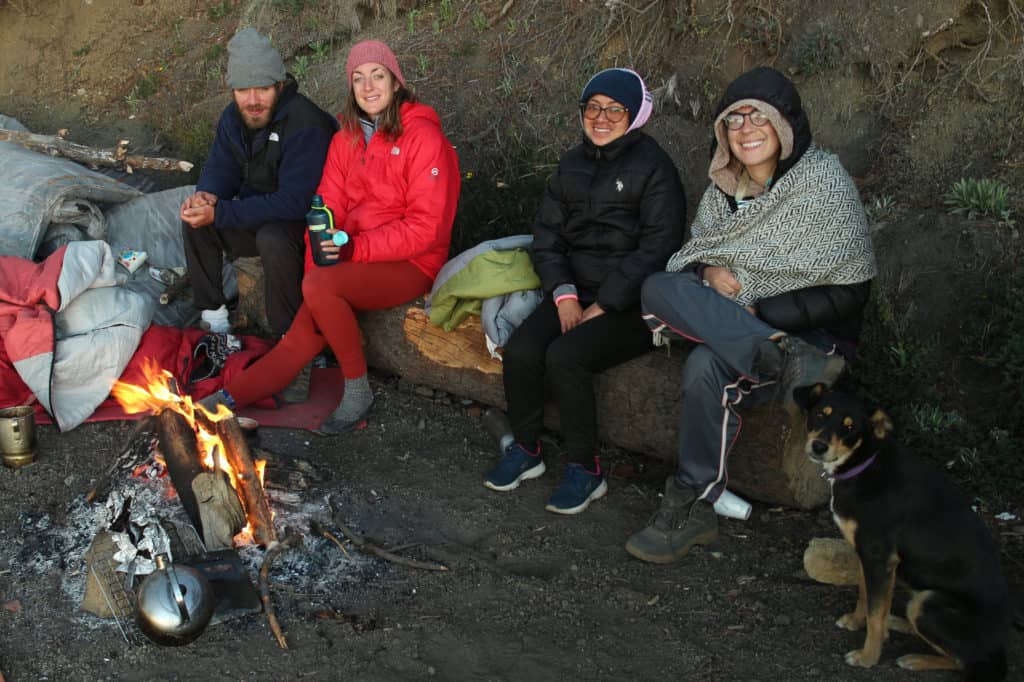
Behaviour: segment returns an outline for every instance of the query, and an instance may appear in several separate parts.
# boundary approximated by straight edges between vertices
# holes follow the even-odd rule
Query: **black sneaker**
[[[671,563],[682,558],[696,545],[707,545],[718,538],[718,520],[712,504],[704,500],[697,499],[695,490],[687,487],[680,488],[671,476],[666,482],[665,492],[659,510],[652,518],[647,527],[631,536],[626,544],[626,550],[633,556],[644,561],[661,564]]]
[[[836,352],[828,353],[795,336],[787,335],[777,342],[785,355],[781,376],[779,380],[779,389],[782,399],[791,401],[794,389],[823,382],[829,388],[836,382],[846,367],[845,359]]]
[[[538,450],[536,454],[531,453],[519,443],[514,443],[504,451],[498,464],[485,475],[484,485],[493,490],[503,492],[517,488],[522,481],[537,478],[546,472],[546,466]]]
[[[591,502],[604,496],[608,488],[603,475],[591,473],[579,464],[569,464],[564,478],[549,500],[545,509],[551,512],[568,515],[575,515],[585,510]]]

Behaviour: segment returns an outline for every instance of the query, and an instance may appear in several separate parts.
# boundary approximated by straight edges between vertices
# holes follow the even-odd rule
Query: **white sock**
[[[215,333],[226,333],[230,331],[229,316],[226,306],[222,305],[217,310],[203,310],[201,314],[201,319],[206,322],[210,330]]]

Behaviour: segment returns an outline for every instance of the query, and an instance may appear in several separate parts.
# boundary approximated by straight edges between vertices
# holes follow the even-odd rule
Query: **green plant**
[[[792,60],[794,64],[793,71],[803,75],[812,75],[834,69],[838,65],[841,49],[841,41],[826,28],[821,28],[806,35],[795,47],[792,56]]]
[[[87,43],[79,48],[72,51],[73,57],[83,57],[89,54],[91,50],[91,45]]]
[[[293,73],[296,78],[300,80],[307,74],[310,64],[310,57],[306,55],[300,55],[295,58],[293,66]]]
[[[489,21],[484,13],[478,9],[472,17],[472,24],[475,30],[479,32],[485,32],[489,27]]]
[[[894,198],[890,195],[883,195],[875,197],[872,201],[865,204],[865,212],[870,223],[875,223],[880,222],[892,217],[896,211],[896,203]]]
[[[226,47],[220,43],[215,43],[208,48],[205,53],[202,62],[199,66],[199,74],[209,81],[219,81],[223,75],[222,59],[226,51]]]
[[[947,469],[957,465],[969,471],[974,471],[979,467],[981,460],[981,456],[978,447],[961,447],[956,450],[956,458],[947,462]]]
[[[409,33],[414,33],[416,29],[416,19],[421,15],[421,10],[415,8],[410,10],[407,15],[407,29]]]
[[[326,61],[330,52],[330,45],[328,41],[322,40],[314,41],[308,44],[309,48],[313,51],[313,60],[316,62],[321,62]]]
[[[320,13],[312,13],[305,16],[303,21],[308,33],[319,34],[329,33],[329,22]]]
[[[945,195],[944,202],[951,214],[964,215],[970,219],[985,216],[994,218],[1005,224],[1013,225],[1012,212],[1009,206],[1009,188],[1000,182],[986,178],[978,179],[962,179],[954,184],[950,192]]]
[[[441,0],[438,9],[438,15],[441,23],[445,25],[449,25],[454,22],[455,14],[452,4],[452,0]]]
[[[232,3],[228,0],[220,0],[222,1],[208,8],[207,12],[208,18],[212,21],[217,21],[224,18],[229,15],[232,9]]]
[[[206,50],[204,56],[204,60],[207,62],[215,62],[222,58],[226,52],[226,48],[224,44],[220,43],[215,43]]]
[[[429,57],[423,54],[418,54],[416,58],[418,70],[421,75],[426,73],[429,67],[430,63]]]
[[[945,411],[939,406],[931,404],[914,404],[909,407],[908,414],[910,421],[909,427],[921,432],[932,434],[941,434],[955,428],[962,427],[965,423],[960,414],[954,411]]]
[[[137,111],[141,102],[147,99],[157,92],[158,84],[156,75],[147,73],[137,80],[132,89],[125,97],[125,100],[132,112]]]
[[[911,381],[920,378],[929,358],[929,350],[925,344],[914,339],[896,341],[885,348],[885,352],[889,362],[889,368],[894,375],[894,379]]]
[[[306,5],[306,0],[274,0],[273,5],[276,10],[295,16],[301,14]]]
[[[209,64],[203,72],[204,77],[209,81],[221,82],[224,77],[224,72],[223,67],[219,64]]]
[[[752,13],[739,17],[738,22],[741,28],[739,36],[739,42],[744,45],[763,50],[777,51],[780,46],[781,31],[777,15],[765,13]]]

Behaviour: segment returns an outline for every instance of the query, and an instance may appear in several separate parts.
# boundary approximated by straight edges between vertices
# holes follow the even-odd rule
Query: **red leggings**
[[[326,267],[315,267],[306,272],[302,284],[303,301],[288,331],[274,348],[226,385],[225,389],[234,399],[240,408],[281,391],[327,344],[331,348],[346,379],[356,379],[366,374],[367,368],[355,312],[390,308],[408,302],[429,291],[433,280],[407,261],[356,263],[348,262]]]

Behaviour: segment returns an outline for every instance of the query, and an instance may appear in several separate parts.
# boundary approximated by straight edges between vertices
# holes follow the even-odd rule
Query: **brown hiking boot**
[[[626,550],[633,556],[644,561],[661,564],[671,563],[684,557],[694,545],[707,545],[718,538],[718,520],[712,504],[696,497],[696,493],[692,488],[678,486],[672,476],[666,480],[665,492],[659,510],[652,518],[647,527],[632,535],[626,543]]]
[[[792,402],[794,389],[823,382],[829,388],[835,383],[846,368],[845,358],[837,353],[827,353],[795,336],[790,335],[784,337],[779,341],[779,345],[785,356],[779,383],[779,390],[784,401]]]
[[[312,363],[309,363],[302,368],[299,373],[278,395],[282,402],[288,404],[301,403],[306,401],[309,397],[311,377]]]

